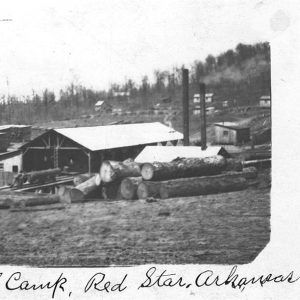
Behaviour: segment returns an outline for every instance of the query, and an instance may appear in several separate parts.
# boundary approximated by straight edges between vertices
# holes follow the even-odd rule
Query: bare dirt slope
[[[215,195],[161,200],[149,203],[143,200],[133,201],[90,202],[82,204],[73,204],[64,210],[58,210],[27,212],[11,212],[7,210],[0,210],[0,222],[1,226],[0,239],[0,264],[55,265],[127,265],[153,263],[159,264],[216,263],[228,264],[239,263],[247,263],[253,260],[269,241],[270,231],[270,209],[269,188],[262,186],[242,191]]]

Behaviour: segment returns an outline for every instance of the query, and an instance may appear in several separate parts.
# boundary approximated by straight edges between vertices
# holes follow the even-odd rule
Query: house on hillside
[[[200,105],[195,105],[193,108],[193,115],[200,115],[201,109]],[[206,110],[206,114],[209,115],[214,113],[215,112],[215,108],[213,107],[207,107]]]
[[[29,142],[20,147],[23,154],[23,167],[25,171],[39,170],[57,167],[71,171],[78,172],[98,172],[101,164],[103,160],[123,160],[129,158],[134,159],[143,149],[146,145],[156,145],[159,143],[165,143],[169,141],[176,143],[184,137],[181,133],[158,122],[151,123],[127,124],[101,126],[51,129]]]
[[[206,93],[205,96],[205,102],[207,103],[211,103],[213,102],[213,98],[214,94],[212,93]],[[200,103],[200,94],[194,94],[193,101],[193,103]]]
[[[264,95],[266,96],[261,96],[259,102],[259,106],[261,107],[265,107],[270,108],[271,106],[271,96],[269,95]]]
[[[214,124],[215,130],[215,142],[218,144],[229,144],[238,145],[250,141],[250,127],[241,126],[236,124],[237,123],[229,122],[224,122],[220,123],[216,123]]]
[[[100,100],[96,102],[95,107],[95,111],[100,112],[108,112],[106,113],[112,112],[112,106],[108,103],[106,102],[108,101]]]

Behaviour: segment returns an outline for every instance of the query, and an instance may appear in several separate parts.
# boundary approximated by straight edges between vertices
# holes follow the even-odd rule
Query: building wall
[[[16,155],[16,156],[5,159],[0,160],[0,169],[1,171],[12,172],[13,170],[13,166],[17,166],[18,172],[21,170],[22,166],[22,154],[21,154]]]
[[[250,128],[242,128],[244,129],[239,129],[237,132],[237,136],[236,143],[239,144],[240,144],[250,141]]]
[[[235,130],[222,127],[218,126],[215,126],[215,135],[216,143],[219,144],[236,144],[237,142],[237,134]]]

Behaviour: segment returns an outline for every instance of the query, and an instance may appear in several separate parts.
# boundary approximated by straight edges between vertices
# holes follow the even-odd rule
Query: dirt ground
[[[205,263],[224,264],[239,264],[251,262],[266,245],[269,241],[270,235],[270,196],[269,177],[264,175],[258,186],[249,188],[243,191],[212,195],[194,197],[159,200],[155,202],[148,202],[144,200],[130,201],[96,201],[71,205],[62,210],[55,210],[27,212],[12,212],[8,210],[0,210],[0,263],[14,265],[63,266],[88,266],[152,264],[201,264]]]

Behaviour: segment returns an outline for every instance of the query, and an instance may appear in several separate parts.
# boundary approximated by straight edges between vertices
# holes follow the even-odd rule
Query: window
[[[12,167],[12,171],[15,173],[18,173],[18,166],[17,165],[13,165]]]
[[[223,136],[228,136],[229,132],[226,130],[223,131]]]
[[[4,163],[0,163],[0,171],[3,171],[4,169]]]

